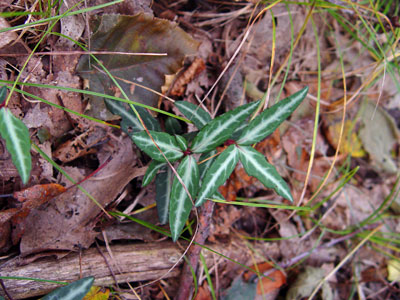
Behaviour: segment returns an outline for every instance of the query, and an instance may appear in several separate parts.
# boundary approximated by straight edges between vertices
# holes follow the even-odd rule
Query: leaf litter
[[[358,251],[356,259],[343,267],[336,275],[336,280],[329,280],[322,285],[320,295],[325,299],[349,298],[351,283],[360,280],[357,292],[372,295],[379,290],[388,298],[395,293],[386,280],[396,280],[398,253],[393,235],[399,228],[396,206],[399,200],[395,187],[399,161],[399,137],[395,122],[386,111],[400,108],[395,99],[397,90],[385,80],[371,87],[368,95],[348,106],[340,151],[335,168],[321,193],[310,205],[324,201],[316,211],[291,218],[291,211],[218,204],[211,224],[209,242],[215,245],[223,242],[240,253],[228,252],[224,254],[250,267],[273,260],[280,263],[299,257],[308,258],[299,265],[286,270],[285,280],[275,282],[277,295],[290,299],[308,297],[319,281],[352,249],[379,220],[363,224],[364,220],[388,216],[385,220],[386,227],[369,244]],[[195,12],[189,4],[179,3],[172,5],[156,1],[152,7],[145,0],[103,8],[105,14],[95,20],[101,27],[91,35],[91,50],[125,52],[177,53],[171,66],[160,62],[165,58],[118,55],[98,55],[132,100],[177,112],[171,103],[160,101],[160,96],[138,86],[143,85],[160,92],[168,74],[174,83],[164,92],[176,100],[188,100],[197,106],[239,45],[254,5],[249,2],[216,5],[199,1]],[[148,199],[137,197],[148,160],[118,131],[96,126],[91,122],[42,103],[34,103],[30,97],[14,93],[9,109],[27,125],[33,140],[42,147],[78,181],[84,178],[111,156],[111,162],[81,185],[106,209],[146,209],[138,218],[157,225],[155,209],[150,207],[155,198],[154,193],[145,194]],[[280,99],[308,84],[311,91],[309,97],[287,123],[255,146],[289,182],[295,203],[301,197],[311,157],[314,159],[305,196],[307,204],[333,162],[340,132],[343,102],[343,88],[340,76],[323,76],[321,84],[322,105],[316,135],[316,151],[313,155],[313,132],[317,93],[317,53],[313,28],[309,22],[293,54],[289,77]],[[106,232],[111,249],[114,243],[128,243],[133,240],[145,243],[161,237],[147,228],[142,231],[125,220],[125,224],[109,220],[85,194],[74,187],[55,197],[39,197],[35,205],[29,205],[29,212],[12,227],[9,219],[23,211],[9,198],[1,198],[1,216],[9,220],[0,227],[0,252],[7,254],[13,243],[19,247],[19,254],[36,259],[47,251],[60,250],[74,251],[90,247],[99,235],[99,230]],[[290,15],[285,6],[278,4],[258,22],[235,63],[221,84],[201,105],[214,115],[232,109],[239,103],[263,94],[267,88],[271,52],[275,51],[274,72],[281,66],[290,51],[291,38],[288,29],[293,21],[293,37],[297,35],[306,18],[306,6],[290,5]],[[368,72],[357,72],[374,62],[367,51],[360,51],[359,45],[346,31],[340,30],[340,23],[331,16],[315,17],[322,55],[322,67],[327,73],[340,74],[339,51],[331,45],[349,45],[348,51],[342,53],[346,69],[350,74],[346,79],[349,96],[356,94],[361,84],[367,80]],[[82,81],[75,71],[80,55],[33,56],[21,79],[28,82],[82,89]],[[72,185],[33,151],[32,176],[27,186],[23,186],[4,149],[0,162],[3,195],[32,190],[47,184],[61,184],[66,187]],[[215,258],[209,267],[216,293],[228,297],[236,297],[239,289],[252,299],[258,298],[261,283],[268,293],[268,270],[262,279],[247,283],[243,278],[243,267]],[[277,204],[286,203],[244,172],[240,163],[221,190],[227,200],[254,201]],[[102,107],[91,96],[90,103],[80,93],[20,85],[24,90],[56,104],[118,124],[122,124]],[[89,80],[90,89],[109,95],[123,97],[95,62],[89,66],[86,54],[78,65],[79,75]],[[123,22],[133,29],[138,18],[150,25],[153,17],[136,14],[138,7],[146,12],[170,17],[180,24],[170,26],[167,21],[155,19],[161,35],[144,34],[133,31],[132,35],[106,35],[118,31]],[[59,32],[79,38],[90,35],[83,16],[63,18]],[[52,37],[45,40],[43,47],[55,52],[81,50],[65,39]],[[24,54],[35,44],[25,36],[15,44],[4,43],[2,53]],[[22,65],[27,56],[6,57],[1,80],[14,80],[16,75],[9,67]],[[368,227],[355,238],[348,232],[339,235],[324,230],[345,231],[361,225]],[[339,179],[358,164],[360,170],[343,188]],[[178,278],[163,281],[167,295],[175,296]],[[313,252],[314,247],[342,237],[348,242]],[[143,288],[144,294],[155,296],[162,294],[159,287]],[[276,49],[272,48],[272,19],[276,22]],[[219,101],[232,75],[234,79],[224,101]],[[279,93],[279,85],[271,89],[270,101],[275,101]],[[168,50],[152,47],[161,36]],[[325,34],[327,22],[333,26],[334,36]],[[260,239],[254,243],[244,242],[243,237]],[[344,13],[345,18],[351,20],[355,15]],[[366,276],[372,270],[379,278]],[[106,15],[116,12],[131,16]],[[100,1],[88,1],[90,5],[104,3]],[[204,281],[201,288],[211,289]],[[383,270],[389,268],[389,278]],[[145,188],[155,189],[154,183]],[[180,27],[194,37],[194,41]],[[128,111],[125,104],[119,106]],[[246,88],[251,83],[253,90]]]

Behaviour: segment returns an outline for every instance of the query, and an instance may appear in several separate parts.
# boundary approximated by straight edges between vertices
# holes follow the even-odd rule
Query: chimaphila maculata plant
[[[239,159],[248,175],[256,177],[265,187],[273,189],[281,196],[288,200],[293,201],[289,187],[272,165],[267,162],[266,157],[251,147],[269,135],[295,110],[305,97],[308,91],[306,87],[262,112],[250,122],[246,121],[259,105],[259,101],[246,104],[212,119],[208,113],[195,105],[184,101],[175,102],[176,106],[185,117],[193,122],[200,131],[181,136],[173,123],[177,121],[173,119],[166,122],[166,128],[169,133],[161,132],[160,125],[144,108],[136,107],[149,132],[145,130],[133,112],[126,109],[125,104],[121,102],[106,100],[107,105],[111,112],[122,117],[121,128],[130,135],[133,141],[139,148],[153,159],[148,168],[143,180],[143,186],[148,185],[156,176],[156,200],[160,222],[164,224],[168,222],[168,215],[172,237],[174,241],[178,239],[193,206],[192,202],[187,192],[189,192],[196,206],[200,206],[209,198],[222,198],[217,190],[231,175]],[[185,187],[181,183],[168,166],[166,159],[171,163],[178,162],[177,171]],[[216,148],[223,145],[227,146],[218,156]]]

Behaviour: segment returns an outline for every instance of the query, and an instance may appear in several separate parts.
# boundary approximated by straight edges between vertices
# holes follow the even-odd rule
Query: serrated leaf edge
[[[176,143],[176,138],[166,133],[157,132],[149,131],[155,141],[157,145],[161,150],[164,149],[163,152],[169,161],[175,161],[183,156],[182,150],[180,148]],[[165,158],[162,155],[159,149],[158,150],[152,139],[148,136],[147,132],[143,131],[138,134],[131,136],[132,139],[139,148],[146,153],[155,160],[162,162],[165,162]],[[157,140],[159,138],[156,138],[157,134],[164,135],[169,138],[171,143],[167,143]],[[142,147],[135,141],[139,141],[147,145]],[[152,149],[154,146],[155,150],[153,152]]]
[[[267,161],[263,155],[251,147],[249,146],[240,146],[236,148],[238,148],[239,152],[239,159],[242,163],[245,170],[248,175],[256,177],[261,183],[268,188],[274,189],[278,194],[292,202],[294,201],[290,193],[289,188],[286,183],[276,170],[274,166],[267,162]],[[280,177],[281,181],[271,174],[265,172],[266,168],[259,164],[257,160],[258,159],[253,156],[257,156],[264,161],[264,165],[269,167],[273,169],[279,177]],[[250,161],[254,168],[253,172],[249,172],[246,166],[247,162],[244,162],[245,160]],[[255,175],[254,170],[264,175],[264,177],[262,177]],[[270,182],[271,182],[271,186],[264,184],[267,183],[265,179]],[[284,185],[281,185],[283,181]]]
[[[236,165],[239,159],[238,154],[237,148],[235,145],[231,145],[218,156],[215,160],[212,166],[209,168],[204,177],[204,179],[200,188],[195,205],[198,207],[204,203],[208,197],[215,193],[219,186],[220,185],[216,183],[217,179],[225,178],[225,180],[229,177]],[[231,169],[233,170],[226,176],[222,176],[225,171]],[[212,174],[214,164],[218,165],[218,169]],[[225,156],[220,156],[224,153],[225,151]]]
[[[24,184],[28,182],[30,176],[30,172],[32,168],[31,162],[30,145],[30,138],[29,131],[25,124],[19,119],[14,116],[8,108],[2,108],[0,111],[0,133],[2,137],[6,140],[6,147],[12,157],[12,160],[18,171]],[[24,144],[28,150],[24,154]]]
[[[181,182],[175,177],[172,187],[170,201],[170,224],[171,234],[174,242],[178,239],[186,221],[192,207],[192,202],[185,188],[183,187]],[[199,181],[199,172],[197,163],[193,156],[189,155],[184,158],[178,168],[177,172],[181,178],[182,181],[191,195],[192,199],[194,198],[197,192],[198,185]],[[185,204],[189,204],[191,208],[187,211],[185,211]]]
[[[292,112],[301,102],[305,97],[308,91],[308,86],[298,92],[282,100],[263,112],[252,121],[248,125],[248,127],[244,129],[241,135],[237,141],[237,144],[242,145],[250,145],[256,143],[260,141],[273,132],[284,120],[279,120],[281,117],[289,112]],[[272,115],[271,112],[275,107],[276,110]],[[280,123],[270,126],[278,121]],[[269,115],[267,119],[265,116]],[[252,124],[257,124],[255,126]]]
[[[201,129],[212,120],[211,117],[206,111],[199,107],[189,102],[183,101],[179,101],[175,103],[181,113],[187,118],[194,123],[196,127],[200,130]],[[204,118],[202,115],[203,112]],[[204,116],[208,116],[208,118],[206,117]]]

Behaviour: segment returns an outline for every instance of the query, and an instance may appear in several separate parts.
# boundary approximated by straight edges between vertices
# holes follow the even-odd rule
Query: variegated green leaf
[[[257,101],[241,106],[218,117],[213,120],[204,127],[202,129],[193,141],[191,148],[194,153],[204,153],[214,149],[221,144],[227,140],[241,123],[255,110],[259,102]]]
[[[161,150],[167,159],[171,162],[175,161],[182,157],[183,153],[176,141],[175,137],[163,132],[149,131],[154,141],[152,140],[146,131],[144,131],[137,133],[133,134],[131,137],[134,142],[138,147],[152,158],[160,162],[167,162],[163,156],[160,151]],[[160,150],[155,146],[154,142],[157,144]]]
[[[172,170],[168,166],[165,172],[160,173],[156,175],[156,182],[155,180],[156,188],[156,199],[157,209],[159,220],[161,224],[166,224],[168,221],[168,212],[170,200],[173,174]]]
[[[212,151],[202,154],[199,159],[199,166],[200,180],[203,180],[203,178],[206,172],[215,160],[215,157],[211,158],[209,158],[213,156],[218,153],[217,152],[216,150],[212,150]]]
[[[18,171],[24,184],[28,182],[32,166],[31,159],[30,149],[31,145],[29,131],[25,124],[20,120],[14,116],[8,108],[2,108],[0,111],[0,133],[3,138],[6,142],[6,146],[9,153],[11,154],[12,160]]]
[[[173,240],[174,242],[178,239],[192,208],[192,202],[187,193],[188,190],[193,200],[198,190],[199,180],[199,169],[196,161],[192,155],[187,155],[182,161],[177,170],[177,171],[187,189],[187,192],[185,189],[179,180],[175,177],[173,182],[170,201],[169,220],[170,227]]]
[[[128,104],[123,102],[106,99],[105,100],[108,109],[114,114],[121,116],[121,129],[129,135],[133,133],[139,132],[145,130],[137,117],[135,113],[132,109]],[[147,128],[154,131],[161,131],[160,125],[156,119],[143,107],[135,106],[135,108],[139,114]]]
[[[225,199],[221,193],[217,190],[210,198],[212,199],[221,200],[225,200]]]
[[[181,113],[188,119],[192,121],[196,127],[200,130],[201,129],[212,120],[209,114],[205,111],[199,107],[192,103],[185,101],[179,101],[175,102],[175,104],[178,108]]]
[[[195,205],[198,206],[202,205],[208,197],[212,196],[217,190],[229,177],[233,171],[238,161],[238,153],[237,149],[235,145],[231,145],[217,157],[211,166],[210,166],[205,175],[200,188]]]
[[[266,158],[260,153],[251,147],[249,146],[238,146],[239,152],[239,158],[245,170],[248,175],[256,177],[265,187],[273,189],[281,196],[293,202],[293,199],[291,194],[290,189],[287,184],[279,174],[276,170],[274,166],[267,162]]]
[[[178,134],[182,134],[183,130],[181,125],[179,121],[177,119],[170,117],[168,117],[165,122],[165,131],[170,134],[173,135]]]
[[[6,86],[2,86],[0,89],[0,108],[1,106],[6,99],[7,93],[7,88]]]
[[[186,140],[183,136],[177,135],[175,135],[175,136],[177,143],[182,151],[186,151],[188,147],[188,144]]]
[[[148,167],[144,176],[142,183],[142,187],[144,187],[150,183],[156,175],[159,169],[166,165],[166,163],[153,160]]]
[[[86,277],[59,288],[42,298],[42,300],[79,300],[83,299],[90,289],[94,281],[94,277]]]
[[[308,91],[308,87],[305,88],[286,98],[280,101],[276,104],[269,108],[265,110],[258,116],[252,121],[249,124],[243,131],[240,137],[237,141],[237,144],[242,145],[251,145],[258,142],[262,140],[267,136],[274,132],[277,127],[285,120],[289,117],[292,112],[296,109],[306,96]]]

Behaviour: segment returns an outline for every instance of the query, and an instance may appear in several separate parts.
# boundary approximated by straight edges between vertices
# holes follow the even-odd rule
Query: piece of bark
[[[110,256],[105,247],[100,247],[119,283],[152,280],[159,278],[165,274],[169,269],[181,257],[181,250],[174,244],[170,242],[160,242],[156,243],[148,243],[128,245],[115,245],[111,247],[114,261]],[[79,254],[74,252],[61,259],[58,260],[53,257],[44,258],[23,266],[18,266],[19,261],[16,259],[7,264],[0,267],[0,272],[1,276],[12,276],[37,278],[60,281],[66,281],[71,282],[79,279],[80,273],[80,269]],[[82,252],[82,277],[93,276],[96,278],[94,285],[105,286],[110,285],[115,283],[110,270],[103,257],[95,247]],[[10,295],[15,299],[22,299],[46,294],[61,285],[44,282],[21,280],[4,280],[5,287]],[[179,275],[179,268],[176,268],[165,277],[172,277]],[[4,296],[4,291],[0,290],[0,295]]]
[[[104,247],[100,247],[102,252],[116,277],[118,283],[153,280],[158,279],[165,275],[181,256],[182,250],[176,244],[169,241],[164,242],[117,245],[109,245],[115,260],[111,259],[109,254]],[[73,281],[79,279],[80,274],[79,257],[78,253],[73,252],[62,258],[46,257],[23,266],[19,266],[20,260],[14,260],[0,266],[0,276],[13,276],[37,278],[60,281]],[[110,270],[102,255],[94,248],[82,251],[82,277],[95,276],[95,285],[106,286],[115,283]],[[17,280],[3,280],[8,291],[16,300],[45,294],[59,285],[44,282]],[[239,239],[235,239],[223,244],[206,244],[208,248],[241,264],[247,265],[254,264],[254,256],[245,242]],[[281,254],[277,243],[258,243],[253,245],[256,252],[266,254],[275,261]],[[222,257],[203,248],[202,252],[209,268],[214,265]],[[180,264],[165,277],[177,277],[180,273]],[[240,266],[230,262],[232,272],[236,274],[236,270],[244,270]],[[262,261],[263,257],[259,257],[256,262]],[[4,291],[0,290],[0,295],[4,296]]]

